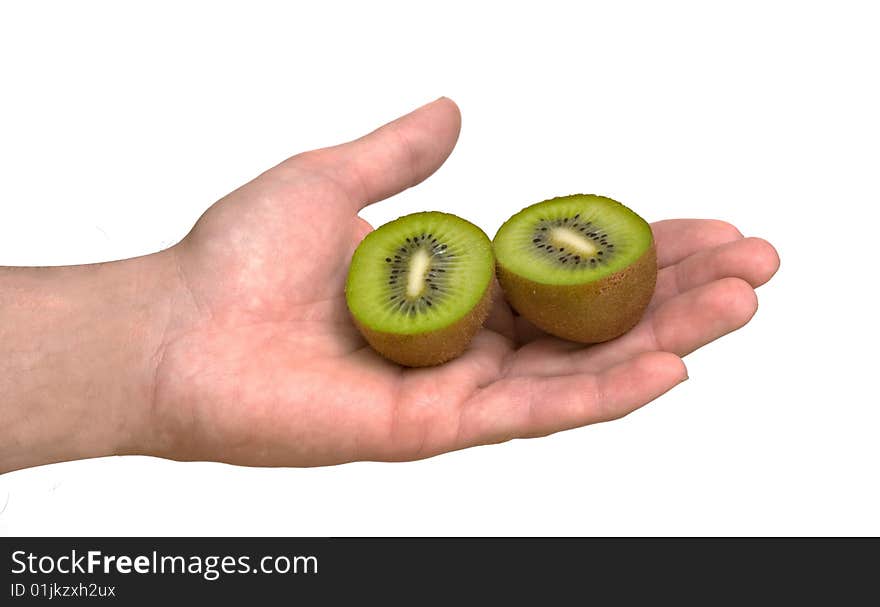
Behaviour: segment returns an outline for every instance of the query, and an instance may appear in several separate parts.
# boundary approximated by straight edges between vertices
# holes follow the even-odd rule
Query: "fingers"
[[[767,282],[779,268],[779,257],[774,247],[765,240],[757,238],[748,238],[727,243],[712,249],[700,251],[673,265],[660,270],[654,295],[649,309],[654,308],[677,295],[700,286],[725,277],[735,277],[743,279],[755,288]]]
[[[479,392],[464,405],[461,414],[456,448],[499,442],[519,437],[535,437],[581,426],[620,418],[656,398],[687,378],[686,368],[679,357],[663,352],[643,353],[597,375],[581,374],[547,377],[525,377],[500,380]]]
[[[658,265],[662,268],[672,265],[702,250],[712,248],[725,243],[739,240],[744,237],[736,227],[724,221],[707,219],[675,219],[656,222],[651,225],[657,247]]]
[[[444,97],[428,104],[356,140],[336,146],[304,153],[290,159],[282,165],[288,168],[301,169],[330,179],[341,188],[356,210],[370,204],[384,199],[421,182],[437,170],[450,154],[458,138],[461,121],[459,109],[453,101]]]
[[[750,284],[741,279],[732,277],[715,281],[674,297],[643,318],[641,322],[629,332],[615,340],[594,346],[571,355],[574,370],[582,372],[592,372],[603,369],[644,352],[653,351],[664,351],[683,356],[745,325],[752,317],[757,309],[757,298]]]

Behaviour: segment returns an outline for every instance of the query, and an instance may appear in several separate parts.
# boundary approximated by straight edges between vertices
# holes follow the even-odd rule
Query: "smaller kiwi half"
[[[373,349],[388,359],[406,366],[418,367],[440,364],[461,354],[484,322],[491,304],[491,284],[494,272],[494,257],[490,240],[480,228],[454,215],[438,212],[421,212],[402,217],[384,225],[367,235],[354,252],[345,287],[346,302],[356,325]]]
[[[614,339],[632,328],[641,318],[654,292],[657,274],[657,260],[651,227],[640,216],[622,204],[604,196],[579,194],[551,199],[529,206],[513,216],[501,226],[493,241],[497,263],[497,275],[508,301],[518,313],[546,332],[565,339],[585,343],[595,343]]]

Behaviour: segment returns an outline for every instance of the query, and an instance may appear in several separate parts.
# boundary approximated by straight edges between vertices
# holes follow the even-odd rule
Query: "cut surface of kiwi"
[[[638,322],[652,296],[656,281],[656,256],[651,228],[639,215],[620,203],[604,196],[578,194],[551,199],[530,206],[517,213],[501,226],[493,242],[499,280],[511,305],[522,315],[548,333],[571,340],[587,343],[606,341],[622,334]]]
[[[423,212],[405,216],[384,225],[367,235],[353,255],[345,290],[347,304],[356,324],[372,347],[385,357],[406,366],[424,366],[442,363],[460,354],[483,323],[488,312],[494,261],[491,242],[480,228],[454,215],[438,212]]]

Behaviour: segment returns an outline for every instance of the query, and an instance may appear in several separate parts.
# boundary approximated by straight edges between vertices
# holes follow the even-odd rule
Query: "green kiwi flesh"
[[[480,228],[454,215],[438,212],[423,212],[405,216],[384,225],[367,235],[354,252],[345,287],[346,302],[355,323],[371,347],[386,358],[402,365],[416,367],[436,365],[456,357],[463,352],[486,318],[491,302],[491,283],[494,271],[494,260],[491,241]]]
[[[517,213],[501,226],[493,241],[499,281],[508,301],[517,312],[541,329],[558,337],[584,343],[596,343],[614,339],[632,328],[641,318],[654,292],[657,274],[656,252],[651,227],[639,215],[617,201],[602,196],[578,194],[551,199],[530,206]]]

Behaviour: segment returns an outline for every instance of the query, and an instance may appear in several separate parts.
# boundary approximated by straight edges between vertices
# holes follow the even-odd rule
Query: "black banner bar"
[[[248,601],[258,598],[308,599],[333,604],[355,595],[365,599],[416,604],[444,599],[470,603],[475,591],[488,598],[533,596],[542,600],[579,594],[586,600],[610,593],[623,602],[635,602],[648,591],[654,599],[701,596],[710,604],[735,597],[760,604],[774,597],[786,601],[802,593],[815,600],[823,596],[839,605],[845,596],[878,599],[875,580],[878,569],[878,539],[732,538],[300,538],[3,538],[0,578],[0,605],[66,600],[112,602],[125,605],[154,604],[161,601]]]

